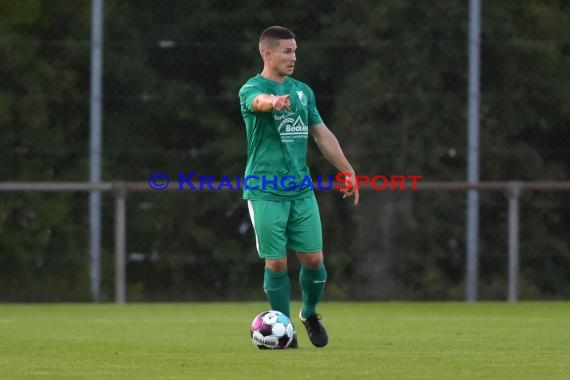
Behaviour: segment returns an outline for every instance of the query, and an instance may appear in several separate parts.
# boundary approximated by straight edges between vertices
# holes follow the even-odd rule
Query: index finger
[[[284,96],[284,100],[286,108],[289,110],[290,110],[290,98],[289,100],[290,94],[288,94]]]

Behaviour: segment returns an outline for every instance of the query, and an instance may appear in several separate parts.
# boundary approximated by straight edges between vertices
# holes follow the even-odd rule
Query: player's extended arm
[[[354,170],[346,158],[335,135],[328,129],[325,124],[318,124],[313,126],[309,129],[317,145],[325,158],[341,172],[350,173],[351,177],[355,179],[355,172]],[[356,207],[359,202],[359,193],[357,188],[353,186],[352,188],[345,190],[340,190],[344,193],[343,198],[354,196],[354,203]]]
[[[252,103],[252,107],[255,112],[270,112],[274,110],[280,111],[285,109],[290,110],[290,103],[289,94],[280,96],[271,95],[267,94],[261,94],[254,98]]]

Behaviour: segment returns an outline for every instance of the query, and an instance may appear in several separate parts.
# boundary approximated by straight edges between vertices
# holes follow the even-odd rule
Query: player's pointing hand
[[[278,96],[274,96],[274,98],[272,102],[273,109],[279,111],[283,110],[285,109],[290,110],[290,95],[288,94],[286,95]]]

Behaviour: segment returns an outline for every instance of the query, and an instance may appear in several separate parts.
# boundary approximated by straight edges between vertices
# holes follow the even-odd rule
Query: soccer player
[[[259,50],[263,60],[263,71],[250,79],[240,88],[239,95],[242,115],[245,123],[247,140],[247,163],[245,172],[243,197],[247,202],[256,237],[256,244],[259,256],[265,260],[264,282],[263,287],[272,309],[279,311],[290,317],[290,283],[287,266],[287,249],[294,250],[301,263],[299,279],[303,303],[299,316],[307,331],[310,340],[315,347],[325,347],[328,342],[328,335],[320,321],[322,317],[317,312],[317,304],[321,299],[324,291],[327,275],[323,259],[321,221],[306,159],[309,132],[325,158],[341,172],[349,173],[354,178],[355,172],[343,153],[337,139],[324,123],[317,109],[314,93],[308,85],[291,77],[295,67],[297,45],[294,33],[285,27],[272,26],[262,31],[259,42]],[[358,190],[353,187],[342,191],[344,198],[354,197],[354,204],[358,206],[359,196]],[[296,336],[290,346],[296,348],[298,344]]]

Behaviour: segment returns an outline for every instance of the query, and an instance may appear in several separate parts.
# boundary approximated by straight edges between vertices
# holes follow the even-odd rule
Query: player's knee
[[[301,254],[302,262],[303,265],[309,268],[314,269],[319,267],[323,262],[323,257],[322,253],[316,253],[312,254]]]
[[[287,259],[285,258],[283,259],[267,259],[266,262],[266,267],[273,272],[279,272],[283,271],[287,269]]]

